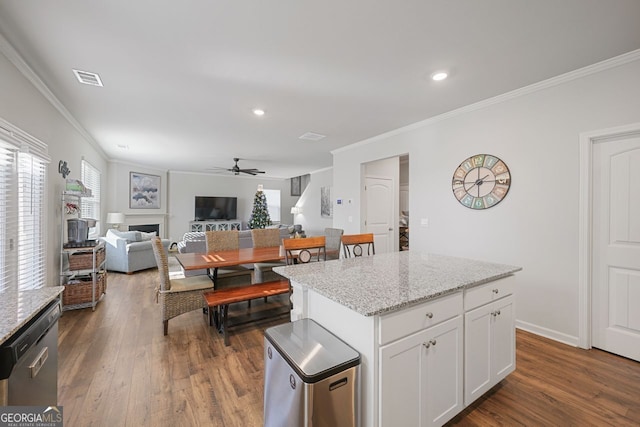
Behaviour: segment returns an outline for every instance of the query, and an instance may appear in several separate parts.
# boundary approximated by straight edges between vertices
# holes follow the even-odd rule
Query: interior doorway
[[[637,303],[640,296],[640,168],[640,123],[628,126],[581,135],[581,182],[580,251],[580,346],[585,348],[595,347],[640,361],[640,308]]]
[[[397,246],[401,251],[409,249],[409,187],[409,155],[404,155],[399,157],[399,229]]]
[[[393,157],[363,164],[363,171],[361,195],[361,208],[362,216],[361,231],[374,234],[375,248],[376,254],[394,251],[398,251],[398,205],[399,157]]]

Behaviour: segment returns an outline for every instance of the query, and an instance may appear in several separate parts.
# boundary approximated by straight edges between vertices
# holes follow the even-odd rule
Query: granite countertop
[[[521,267],[479,261],[447,256],[420,253],[413,251],[403,251],[363,257],[280,267],[274,267],[274,271],[296,283],[306,287],[365,316],[379,315],[442,296],[453,292],[499,279],[521,270]]]
[[[51,287],[45,287],[37,289],[24,291],[6,290],[0,292],[0,344],[4,343],[13,334],[30,320],[41,310],[58,296],[64,290],[64,286],[55,286]]]

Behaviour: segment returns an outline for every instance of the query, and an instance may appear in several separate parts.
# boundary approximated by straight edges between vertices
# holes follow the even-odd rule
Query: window
[[[45,286],[47,274],[46,269],[46,237],[44,217],[47,163],[46,145],[0,119],[0,291],[12,292],[38,288]]]
[[[281,203],[280,199],[281,195],[281,190],[263,189],[267,202],[267,206],[269,213],[270,218],[272,222],[281,222]]]
[[[45,241],[44,210],[46,163],[37,157],[27,153],[18,152],[18,159],[18,278],[19,290],[35,289],[43,286],[45,279],[44,273],[46,269],[45,260]]]
[[[0,253],[0,292],[7,290],[11,283],[16,283],[15,278],[15,270],[16,260],[14,260],[16,236],[14,235],[17,230],[17,202],[16,198],[17,192],[17,183],[15,173],[16,154],[17,150],[0,140]]]
[[[92,197],[83,197],[81,200],[81,217],[95,219],[97,220],[95,227],[89,230],[89,239],[95,239],[100,236],[100,231],[101,225],[100,220],[101,216],[100,201],[101,173],[88,162],[82,159],[81,166],[81,180],[85,187],[92,190]]]

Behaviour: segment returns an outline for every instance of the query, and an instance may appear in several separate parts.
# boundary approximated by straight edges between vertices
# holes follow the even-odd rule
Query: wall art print
[[[160,176],[146,174],[135,172],[130,172],[130,209],[160,209]]]
[[[320,205],[321,209],[321,217],[331,218],[333,213],[333,207],[331,199],[331,187],[321,187],[321,201]]]

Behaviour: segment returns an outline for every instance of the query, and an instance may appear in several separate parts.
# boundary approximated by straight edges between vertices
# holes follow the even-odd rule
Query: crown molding
[[[414,123],[352,144],[332,150],[331,154],[339,153],[351,150],[357,148],[401,134],[424,127],[458,116],[527,95],[575,80],[610,69],[635,61],[640,59],[640,49],[638,49],[591,65],[572,71],[490,98]]]
[[[106,161],[109,158],[101,147],[87,131],[66,108],[33,70],[24,60],[16,50],[2,34],[0,34],[0,51],[18,70],[45,98],[75,129]]]

